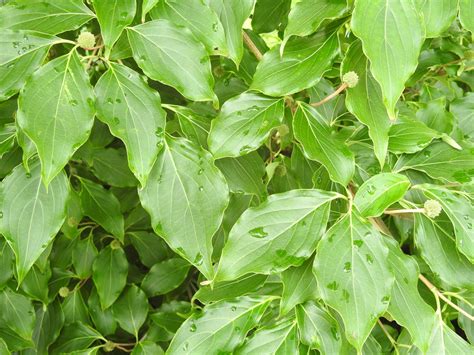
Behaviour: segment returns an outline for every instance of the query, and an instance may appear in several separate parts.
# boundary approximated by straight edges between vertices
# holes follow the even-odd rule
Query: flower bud
[[[117,249],[121,248],[121,244],[118,240],[114,240],[110,243],[110,247],[113,249]]]
[[[95,38],[93,34],[89,32],[82,32],[77,39],[77,42],[80,47],[85,49],[89,49],[94,47],[95,45]]]
[[[348,87],[351,88],[355,87],[357,85],[359,78],[357,73],[353,71],[350,71],[344,74],[342,79],[343,83],[347,84]]]
[[[442,207],[438,201],[434,200],[428,200],[424,203],[424,207],[425,213],[428,217],[433,218],[438,217],[442,210]]]
[[[59,290],[59,295],[64,298],[65,298],[69,295],[70,289],[69,291],[68,287],[61,287]]]

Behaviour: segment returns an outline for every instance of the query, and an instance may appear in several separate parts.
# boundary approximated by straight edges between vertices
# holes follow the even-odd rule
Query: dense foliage
[[[93,354],[106,352],[142,354],[382,354],[474,354],[474,180],[474,46],[474,0],[95,0],[1,0],[0,11],[0,354],[19,352],[25,354]]]

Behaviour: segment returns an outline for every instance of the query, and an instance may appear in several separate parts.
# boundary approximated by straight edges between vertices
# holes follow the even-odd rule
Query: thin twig
[[[311,103],[311,106],[316,107],[317,107],[329,101],[335,97],[340,93],[345,90],[348,86],[348,84],[346,83],[342,83],[335,91],[320,101],[319,102]]]
[[[263,56],[262,54],[255,44],[244,30],[243,33],[243,38],[244,42],[249,49],[251,51],[258,61],[262,60]]]
[[[377,321],[383,332],[389,340],[393,347],[397,355],[398,354],[399,354],[398,348],[397,347],[397,343],[395,339],[391,336],[385,328],[383,323],[382,323],[379,318]]]
[[[425,212],[424,208],[418,208],[414,209],[404,209],[390,210],[386,210],[385,209],[384,214],[393,215],[399,214],[414,213],[423,213]]]
[[[468,313],[463,309],[454,303],[448,298],[440,291],[427,279],[421,274],[420,273],[419,278],[426,286],[427,286],[430,291],[449,305],[460,313],[464,315],[464,316],[472,321],[474,321],[474,316]]]

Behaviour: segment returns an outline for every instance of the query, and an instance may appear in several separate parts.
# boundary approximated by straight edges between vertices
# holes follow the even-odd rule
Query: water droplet
[[[208,61],[208,57],[206,56],[205,56],[200,59],[200,63],[203,64],[207,62]]]
[[[285,257],[287,255],[287,251],[283,249],[278,249],[276,252],[277,256],[280,257]]]
[[[11,63],[7,65],[7,69],[10,69],[14,67],[15,65],[15,63]]]
[[[189,331],[191,332],[195,332],[197,328],[195,324],[193,322],[190,326]]]
[[[203,169],[199,169],[198,174],[198,175],[202,175],[204,171]]]
[[[13,48],[18,48],[20,43],[18,42],[13,42],[12,44]]]
[[[139,61],[143,62],[146,61],[146,56],[143,55],[139,57]]]
[[[330,235],[328,238],[328,242],[332,243],[334,239],[334,234]]]
[[[237,307],[236,306],[232,306],[231,309],[231,311],[236,311],[237,309]]]
[[[473,227],[473,225],[470,221],[468,224],[467,222],[467,227],[468,229],[472,229]]]
[[[431,152],[429,150],[425,150],[424,152],[423,150],[423,155],[428,158],[429,156],[430,158]]]
[[[243,131],[243,135],[245,135],[245,136],[249,134],[249,129],[247,129]]]
[[[119,98],[118,97],[115,101],[117,102],[115,103],[120,103],[123,101]]]
[[[366,232],[364,235],[365,238],[371,237],[372,233],[371,235],[371,232]]]
[[[202,186],[200,186],[199,188],[199,192],[200,190],[201,192],[204,191],[204,187]]]
[[[370,185],[367,185],[367,192],[370,194],[374,194],[376,189],[375,188],[372,184],[368,184]]]
[[[409,282],[408,278],[404,277],[403,280],[406,284],[409,284]]]
[[[328,286],[325,286],[329,289],[334,290],[334,291],[338,289],[339,286],[337,282],[335,281],[332,282],[326,285]]]
[[[258,239],[264,238],[268,236],[268,233],[264,231],[264,228],[262,227],[258,227],[249,231],[250,236],[254,237],[255,238],[260,238]]]
[[[215,32],[217,32],[219,27],[217,22],[216,22],[212,24],[212,30]]]
[[[163,135],[164,131],[162,127],[157,127],[155,131],[155,135],[159,137]]]
[[[31,173],[27,173],[25,174],[26,178],[31,178]]]
[[[252,149],[250,146],[246,145],[244,146],[240,149],[240,153],[243,154],[249,153]]]
[[[3,212],[0,211],[0,218],[3,218]]]
[[[251,106],[250,108],[246,109],[250,112],[258,111],[259,110],[259,106],[255,105]]]
[[[370,264],[372,264],[374,260],[373,261],[373,257],[369,254],[366,254],[366,261]]]
[[[262,123],[262,127],[264,127],[268,126],[269,123],[268,120],[264,120]]]
[[[389,303],[390,299],[390,297],[391,296],[388,295],[384,296],[381,300],[381,302],[385,304]]]
[[[234,330],[236,332],[240,332],[241,330],[241,328],[239,327],[235,327]]]
[[[195,265],[199,266],[203,264],[203,255],[200,253],[198,253],[195,258],[194,263]]]
[[[307,222],[303,220],[301,223],[301,224],[303,227],[307,225]]]
[[[343,271],[346,272],[346,273],[351,271],[351,262],[345,262]]]
[[[69,103],[73,106],[77,106],[78,105],[78,101],[74,99],[70,100]]]
[[[237,110],[236,115],[241,116],[242,116],[242,112],[240,111],[238,111]]]
[[[331,327],[330,330],[332,335],[334,339],[338,341],[340,340],[340,336],[338,331],[336,327]]]
[[[107,98],[106,103],[109,104],[113,104],[113,102],[114,102],[112,98]]]
[[[363,244],[364,242],[361,240],[354,240],[353,244],[358,248],[360,248]]]
[[[119,124],[120,123],[120,119],[117,117],[113,117],[113,120],[115,124]]]
[[[122,12],[120,15],[120,16],[122,19],[126,19],[128,14],[127,12]]]
[[[182,346],[183,351],[187,351],[189,346],[189,344],[188,343],[184,343],[183,348]]]
[[[468,221],[470,218],[470,216],[469,215],[465,215],[463,216],[464,220]]]
[[[342,295],[343,299],[346,303],[349,302],[350,295],[348,291],[345,289],[343,290],[342,291]]]

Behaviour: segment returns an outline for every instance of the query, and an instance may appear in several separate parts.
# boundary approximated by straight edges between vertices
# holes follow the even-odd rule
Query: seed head
[[[70,291],[69,291],[68,287],[61,287],[59,290],[59,295],[64,298],[66,298],[69,294]]]
[[[356,86],[358,82],[359,78],[357,73],[353,71],[350,71],[344,74],[342,79],[343,83],[346,83],[349,88],[352,88]]]
[[[424,207],[425,213],[428,217],[432,218],[436,218],[440,214],[442,210],[442,206],[441,205],[438,201],[434,200],[428,200],[424,203]]]
[[[89,32],[82,32],[77,39],[77,42],[80,47],[85,49],[89,49],[94,47],[95,45],[95,38],[93,34]]]
[[[110,247],[113,249],[117,249],[121,248],[121,244],[118,240],[114,240],[110,243]]]

